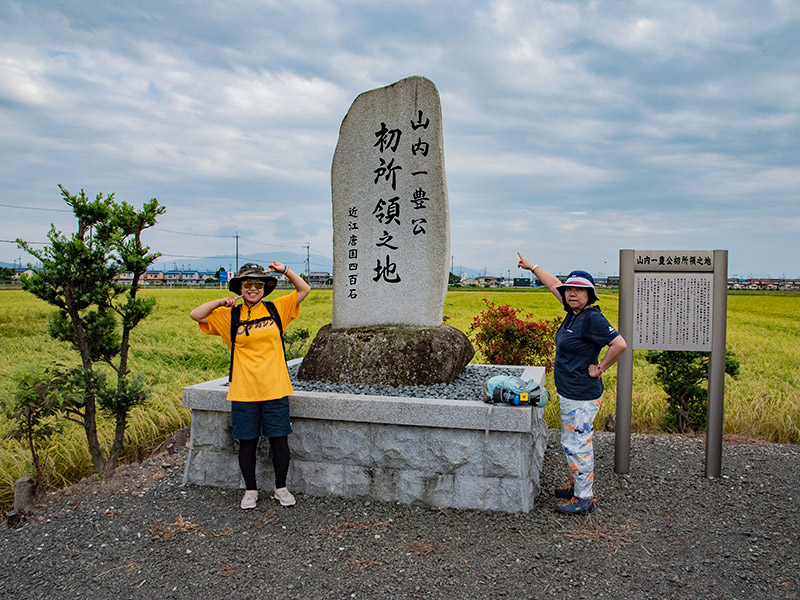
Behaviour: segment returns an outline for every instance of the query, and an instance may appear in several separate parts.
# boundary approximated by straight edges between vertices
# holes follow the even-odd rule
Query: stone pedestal
[[[364,327],[339,330],[328,325],[320,329],[298,371],[298,378],[302,380],[315,380],[341,383],[345,382],[399,386],[404,385],[431,385],[437,383],[449,383],[457,377],[474,356],[474,349],[466,336],[460,331],[449,326],[429,327],[385,326]]]
[[[547,440],[547,428],[540,408],[485,404],[478,399],[428,399],[303,392],[298,390],[290,399],[293,433],[289,438],[292,460],[287,484],[292,491],[313,495],[371,499],[432,506],[528,513],[540,491],[540,477]],[[183,481],[195,484],[229,488],[242,487],[234,441],[231,437],[230,412],[225,378],[184,388],[184,406],[192,410],[191,442]],[[275,476],[266,454],[268,443],[263,443],[257,471],[259,486],[271,491]],[[521,377],[543,383],[544,367],[527,368]]]

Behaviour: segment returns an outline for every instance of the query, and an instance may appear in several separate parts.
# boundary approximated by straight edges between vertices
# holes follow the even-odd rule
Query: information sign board
[[[661,273],[634,273],[634,316],[632,344],[634,349],[663,350],[688,350],[711,351],[711,322],[713,311],[712,295],[713,273],[683,273],[665,272]]]
[[[633,349],[710,352],[706,444],[706,476],[713,478],[720,477],[721,463],[726,338],[728,250],[700,251],[674,250],[642,250],[620,249],[619,332],[629,345],[618,362],[615,450],[615,472],[627,473],[629,469],[633,370]]]

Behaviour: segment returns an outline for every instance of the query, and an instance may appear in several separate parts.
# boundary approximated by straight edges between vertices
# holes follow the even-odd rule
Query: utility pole
[[[236,230],[235,239],[235,253],[236,271],[234,272],[238,273],[239,269],[239,237],[238,230]]]
[[[307,257],[306,258],[306,270],[307,280],[310,285],[310,242],[307,242],[306,247],[305,245]]]

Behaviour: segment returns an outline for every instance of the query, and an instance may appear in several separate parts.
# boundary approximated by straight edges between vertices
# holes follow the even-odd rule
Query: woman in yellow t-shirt
[[[244,301],[239,310],[239,325],[232,354],[233,360],[228,398],[231,403],[233,437],[239,441],[239,463],[246,489],[241,502],[241,509],[255,508],[258,497],[256,478],[256,451],[260,435],[269,438],[275,475],[274,497],[284,506],[294,506],[295,499],[285,486],[290,456],[287,437],[291,432],[288,396],[293,392],[287,369],[280,332],[262,299],[275,289],[278,280],[267,273],[281,273],[291,281],[295,288],[294,292],[273,301],[284,329],[299,313],[299,305],[310,291],[310,286],[296,273],[283,264],[273,261],[268,267],[269,271],[254,263],[246,264],[229,283],[229,289],[236,295],[206,302],[193,310],[189,316],[199,324],[202,333],[218,335],[231,347],[231,332],[232,310],[239,298]]]

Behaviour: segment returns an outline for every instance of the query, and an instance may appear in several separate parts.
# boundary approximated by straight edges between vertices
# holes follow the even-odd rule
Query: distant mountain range
[[[271,261],[276,261],[287,265],[296,272],[306,272],[307,258],[310,260],[310,271],[315,272],[323,271],[332,272],[332,259],[321,255],[311,254],[308,258],[305,254],[289,252],[277,252],[273,253],[259,253],[238,256],[238,269],[248,263],[256,263],[266,268]],[[188,260],[168,260],[163,257],[158,259],[151,268],[159,270],[193,270],[209,272],[216,271],[221,267],[226,270],[237,272],[237,258],[233,256],[222,258],[216,257]]]
[[[331,258],[313,253],[308,258],[305,254],[289,252],[277,252],[275,253],[260,253],[238,257],[238,268],[252,261],[266,267],[273,260],[287,265],[296,272],[306,272],[307,257],[310,261],[310,271],[333,273],[333,262]],[[237,271],[236,257],[232,256],[224,258],[206,258],[187,260],[167,260],[162,257],[155,262],[152,269],[166,271],[175,270],[190,271],[215,272],[221,267],[226,270]],[[474,269],[455,265],[452,269],[454,273],[460,275],[465,272],[468,277],[476,277],[482,275],[494,275],[484,269]],[[0,266],[7,268],[14,268],[19,265],[0,261]],[[27,264],[23,259],[23,265]]]

